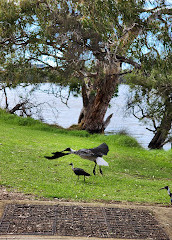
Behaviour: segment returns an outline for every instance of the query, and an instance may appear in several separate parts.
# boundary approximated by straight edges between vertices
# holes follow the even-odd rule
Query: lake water
[[[19,87],[15,89],[7,89],[7,93],[9,104],[10,109],[16,105],[20,100],[22,98],[29,98],[29,101],[33,104],[31,112],[32,112],[35,119],[41,119],[46,123],[53,124],[57,124],[65,128],[69,127],[73,124],[77,124],[78,119],[82,105],[82,97],[75,97],[71,95],[68,101],[68,104],[66,105],[62,103],[59,95],[53,95],[57,93],[59,89],[59,87],[55,85],[51,85],[52,87],[52,93],[48,92],[50,85],[49,83],[45,83],[40,86],[37,90],[32,92],[31,96],[27,93],[31,90],[32,86],[26,87],[27,88]],[[146,149],[154,134],[145,128],[151,126],[145,126],[137,119],[133,115],[127,116],[125,112],[125,106],[129,92],[129,86],[122,83],[119,87],[118,97],[114,97],[111,101],[111,107],[107,110],[106,118],[109,114],[114,113],[110,123],[106,129],[105,134],[114,134],[123,131],[127,132],[131,136],[137,139],[138,142]],[[0,93],[0,100],[1,98],[0,106],[3,107],[5,106],[5,101],[1,90]],[[171,148],[171,143],[164,145],[164,149],[167,150]],[[67,92],[65,88],[61,94],[67,97]],[[37,111],[34,105],[39,105],[39,111]],[[63,101],[65,100],[63,97]]]

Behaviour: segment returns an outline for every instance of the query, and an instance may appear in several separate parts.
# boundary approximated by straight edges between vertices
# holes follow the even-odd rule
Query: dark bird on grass
[[[61,152],[68,152],[70,154],[74,154],[80,156],[81,158],[89,160],[94,162],[95,164],[93,171],[94,176],[95,174],[95,170],[97,165],[99,165],[99,170],[102,175],[103,173],[101,167],[102,166],[109,166],[109,165],[102,157],[103,155],[107,155],[109,149],[106,143],[103,143],[97,147],[88,149],[84,149],[76,150],[76,151],[70,148],[67,148]]]
[[[159,190],[166,189],[167,190],[169,197],[170,195],[171,201],[171,205],[172,203],[172,193],[170,191],[169,187],[167,186],[164,187]]]
[[[75,168],[73,167],[73,163],[68,164],[72,166],[72,168],[73,172],[78,176],[78,180],[79,180],[79,176],[83,175],[84,177],[84,183],[85,181],[85,176],[92,176],[88,173],[84,171],[86,170],[79,168]]]

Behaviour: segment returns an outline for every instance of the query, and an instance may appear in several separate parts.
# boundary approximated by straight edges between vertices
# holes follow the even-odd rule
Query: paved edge
[[[61,236],[36,236],[30,235],[32,236],[24,235],[11,235],[13,236],[6,235],[2,235],[4,236],[0,236],[0,240],[129,240],[127,239],[107,238],[100,238],[84,237],[77,237]],[[128,239],[130,240],[145,240],[143,239]]]
[[[25,235],[27,236],[20,235],[16,236],[18,235],[9,236],[6,235],[2,236],[2,239],[0,235],[0,239],[3,240],[9,240],[13,239],[18,240],[73,240],[71,239],[76,240],[89,240],[87,239],[94,240],[99,240],[98,238],[94,238],[74,237],[52,236],[40,236],[38,237],[34,235],[35,236],[31,236]],[[105,239],[106,238],[101,238],[101,240],[107,240],[107,238]],[[113,240],[112,238],[108,238],[108,240]],[[114,239],[117,240],[122,240],[120,239]],[[124,238],[123,240],[125,240]],[[131,238],[130,240],[132,240]]]
[[[151,205],[145,204],[145,205],[133,203],[114,203],[110,204],[106,203],[100,203],[98,202],[94,203],[72,202],[50,201],[27,200],[3,200],[1,201],[0,202],[0,220],[3,215],[4,209],[4,207],[8,204],[15,204],[46,205],[55,205],[59,204],[64,205],[72,205],[96,207],[103,207],[126,208],[147,210],[153,213],[153,214],[155,218],[158,222],[160,226],[166,233],[169,237],[171,240],[172,238],[172,208],[171,206]],[[23,235],[0,235],[0,239],[3,240],[13,240],[11,239],[20,240],[44,240],[42,239],[49,240],[67,240],[71,239],[75,240],[86,240],[90,239],[97,240],[101,238],[99,238],[76,237],[60,236],[53,236]],[[107,238],[102,238],[100,239],[102,240],[107,239]],[[108,239],[109,240],[116,238],[109,238]],[[120,239],[115,239],[118,240]]]
[[[121,239],[107,238],[103,238],[99,239],[101,238],[79,237],[73,237],[57,236],[40,236],[38,237],[34,235],[35,236],[31,236],[25,235],[27,236],[21,235],[17,235],[19,236],[15,235],[12,236],[6,235],[2,236],[0,236],[0,239],[3,240],[13,240],[11,239],[16,240],[129,240],[127,239]],[[144,240],[142,239],[128,239],[131,240]]]

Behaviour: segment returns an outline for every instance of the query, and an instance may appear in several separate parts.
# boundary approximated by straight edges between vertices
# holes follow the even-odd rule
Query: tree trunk
[[[105,129],[109,123],[112,116],[112,113],[104,122],[104,118],[109,105],[110,101],[112,98],[118,83],[118,74],[110,73],[110,75],[108,70],[105,75],[104,79],[97,78],[92,87],[92,88],[87,89],[85,83],[83,86],[82,90],[83,104],[83,108],[80,115],[78,122],[80,125],[82,129],[86,130],[91,133],[103,133]],[[113,71],[114,73],[114,68]]]
[[[169,97],[166,101],[165,106],[164,115],[161,122],[160,127],[158,127],[156,132],[153,138],[149,144],[148,147],[151,149],[161,149],[165,143],[168,135],[171,128],[172,120],[172,105],[170,101],[170,99]]]

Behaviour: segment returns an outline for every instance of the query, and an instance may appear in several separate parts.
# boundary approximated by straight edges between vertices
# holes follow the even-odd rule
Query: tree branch
[[[17,110],[21,110],[21,109],[24,105],[28,103],[27,99],[26,101],[19,103],[14,107],[10,110],[9,109],[9,113],[14,114]]]
[[[48,63],[49,62],[44,62],[44,61],[39,59],[35,57],[31,57],[27,59],[27,63],[28,62],[32,60],[38,61],[44,64],[52,69],[53,69],[55,68]]]
[[[120,76],[125,75],[132,72],[134,70],[129,70],[131,71],[125,71],[121,73],[117,74],[113,74],[113,75],[117,75]]]
[[[157,19],[158,18],[163,14],[165,14],[172,15],[172,8],[162,7],[164,8],[159,8],[155,9],[155,12],[153,8],[151,12],[153,13],[147,18],[146,22],[147,20],[148,24],[150,22],[153,20]]]
[[[106,129],[107,125],[108,126],[113,115],[113,114],[114,113],[110,114],[104,122],[103,124],[103,128]]]
[[[116,57],[118,61],[130,64],[136,68],[139,69],[141,68],[141,65],[133,60],[134,59],[123,57],[125,56],[116,55]]]

